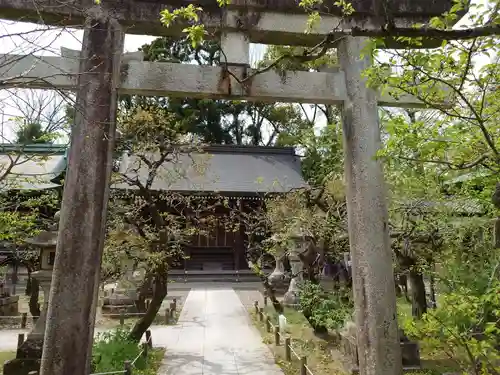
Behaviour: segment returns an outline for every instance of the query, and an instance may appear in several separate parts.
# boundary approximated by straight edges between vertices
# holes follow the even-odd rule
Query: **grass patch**
[[[344,374],[346,373],[340,360],[340,354],[337,350],[337,340],[334,336],[327,335],[320,337],[315,335],[309,323],[301,313],[293,309],[285,308],[285,315],[287,319],[287,327],[286,334],[291,337],[291,343],[294,351],[300,356],[306,356],[307,360],[308,366],[314,375],[321,375]],[[292,361],[288,362],[285,357],[285,348],[282,341],[280,346],[274,345],[274,334],[266,332],[265,323],[259,321],[258,317],[253,311],[251,314],[254,323],[260,332],[263,338],[263,342],[267,344],[274,354],[277,363],[283,370],[286,375],[295,375],[299,374],[300,368],[300,362],[292,352]],[[271,321],[275,326],[278,321],[278,316],[272,307],[266,307],[264,311],[271,319]]]
[[[308,366],[315,375],[347,374],[343,365],[343,355],[338,349],[338,342],[336,337],[332,335],[319,336],[315,334],[306,318],[297,310],[285,308],[285,315],[287,319],[287,329],[286,334],[291,337],[292,346],[299,356],[307,356]],[[265,322],[260,322],[258,316],[252,309],[250,314],[255,325],[263,337],[263,342],[269,346],[275,356],[276,362],[283,370],[286,375],[296,375],[300,373],[299,361],[292,353],[292,362],[286,361],[283,341],[279,347],[274,344],[274,334],[266,331]],[[448,359],[432,357],[424,350],[422,350],[422,370],[407,372],[413,375],[439,375],[445,372],[457,371],[456,365]],[[278,316],[272,307],[268,306],[263,311],[270,317],[272,324],[277,325]],[[411,306],[405,301],[399,300],[398,308],[411,315]]]
[[[0,374],[4,373],[3,372],[3,366],[5,362],[14,358],[15,358],[16,354],[16,352],[14,351],[10,351],[6,352],[0,352]]]

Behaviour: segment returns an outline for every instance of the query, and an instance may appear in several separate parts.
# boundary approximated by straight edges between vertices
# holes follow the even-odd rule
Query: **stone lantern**
[[[285,305],[292,306],[298,305],[299,301],[299,287],[303,280],[303,263],[298,255],[306,253],[311,240],[310,236],[305,233],[302,228],[298,228],[290,240],[289,259],[291,271],[291,278],[288,290],[285,294],[283,300]]]
[[[275,245],[275,251],[273,255],[275,259],[275,268],[272,273],[268,277],[268,281],[275,289],[279,289],[285,286],[285,284],[289,281],[285,271],[284,259],[285,255],[285,250],[278,241],[276,235],[272,235],[272,239]]]
[[[40,249],[40,270],[33,272],[32,277],[36,278],[43,292],[44,302],[38,320],[22,345],[18,347],[15,359],[5,363],[4,368],[4,375],[27,375],[32,371],[38,371],[40,366],[40,361],[42,354],[49,295],[56,250],[58,233],[58,225],[54,224],[48,231],[44,231],[32,238],[25,241],[36,248]],[[59,211],[54,218],[57,223],[59,220]]]

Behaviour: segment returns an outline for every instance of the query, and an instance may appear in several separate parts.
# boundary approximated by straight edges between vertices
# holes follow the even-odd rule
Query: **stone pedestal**
[[[129,290],[115,290],[111,296],[104,298],[102,308],[102,314],[112,314],[129,313],[133,313],[138,312],[135,303],[137,296],[137,292]]]
[[[48,306],[48,299],[50,288],[52,273],[50,270],[41,270],[33,273],[32,276],[38,280],[44,296],[44,302],[39,319],[37,321],[33,329],[28,335],[26,341],[17,349],[16,358],[12,360],[5,362],[3,369],[3,375],[27,375],[32,371],[38,371],[40,367],[44,337],[47,310]]]
[[[283,249],[277,248],[276,252],[273,255],[275,259],[275,268],[272,273],[268,277],[268,282],[275,290],[279,290],[284,288],[289,281],[289,277],[285,273],[284,259],[285,253]]]
[[[303,280],[303,264],[300,258],[299,259],[299,254],[303,253],[307,249],[308,243],[308,237],[302,234],[302,230],[298,230],[296,235],[293,239],[293,243],[289,252],[289,259],[291,270],[291,278],[288,290],[285,294],[283,299],[284,304],[290,306],[294,306],[298,305],[299,301],[299,287]]]
[[[17,316],[19,312],[18,310],[18,306],[19,296],[6,296],[0,298],[0,316]]]
[[[292,251],[291,250],[289,258],[292,276],[290,282],[288,290],[285,294],[283,300],[285,305],[294,306],[299,303],[299,286],[303,279],[302,273],[303,269],[303,265],[296,252]]]

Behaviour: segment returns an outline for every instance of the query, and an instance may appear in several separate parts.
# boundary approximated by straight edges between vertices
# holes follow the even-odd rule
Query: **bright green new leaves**
[[[344,326],[345,322],[351,320],[354,310],[354,306],[352,296],[345,290],[326,291],[321,285],[317,285],[310,282],[306,282],[300,287],[299,300],[301,309],[313,326],[322,326],[334,331],[338,331]]]
[[[398,168],[400,176],[412,175],[412,170],[418,170],[419,177],[413,172],[414,181],[435,181],[436,186],[444,184],[449,189],[454,188],[453,194],[457,195],[455,178],[464,178],[461,192],[479,199],[487,206],[500,172],[500,96],[498,88],[500,77],[500,37],[493,36],[461,41],[444,41],[439,49],[407,49],[376,51],[374,66],[365,72],[369,84],[383,92],[389,92],[396,97],[400,95],[411,95],[418,99],[430,110],[424,111],[387,111],[384,120],[384,148],[379,154],[391,168]],[[479,9],[472,13],[472,26],[480,26],[488,19],[495,19],[492,1],[486,10]],[[456,12],[462,9],[458,2],[451,11],[443,16],[432,20],[432,26],[436,28],[448,28]],[[411,40],[407,38],[406,42],[420,43],[420,40]],[[402,168],[406,169],[407,173],[402,173]],[[470,189],[475,183],[476,189]],[[483,189],[477,189],[478,183]]]
[[[203,24],[199,24],[199,17],[198,13],[202,11],[202,7],[197,7],[191,4],[186,7],[179,8],[172,11],[165,9],[160,13],[160,20],[163,25],[170,28],[175,22],[181,20],[190,23],[194,23],[194,25],[184,28],[182,32],[186,33],[192,44],[193,48],[197,47],[203,41],[204,37],[207,33]],[[219,1],[224,2],[224,0]]]
[[[316,10],[323,2],[323,0],[302,0],[299,2],[299,6],[305,9],[309,14],[307,22],[307,27],[305,31],[307,33],[311,32],[320,21],[321,19],[320,13]],[[351,3],[345,0],[339,0],[334,3],[340,10],[340,12],[343,17],[347,17],[353,14],[355,10],[354,9]]]
[[[2,211],[0,214],[0,228],[2,228],[0,235],[0,241],[7,241],[16,243],[22,241],[32,235],[36,234],[37,226],[36,220],[38,215],[32,213],[30,214],[24,214],[17,212]]]
[[[498,282],[489,287],[484,294],[479,296],[470,292],[467,288],[462,288],[444,296],[438,308],[424,315],[422,321],[406,321],[404,325],[405,332],[410,336],[420,341],[423,347],[429,354],[438,356],[442,358],[443,354],[449,357],[458,366],[461,371],[479,375],[498,374],[498,363],[500,356],[495,347],[499,344],[498,338],[500,333],[500,286]]]
[[[218,3],[219,7],[223,7],[229,5],[231,2],[231,0],[217,0],[217,5]]]

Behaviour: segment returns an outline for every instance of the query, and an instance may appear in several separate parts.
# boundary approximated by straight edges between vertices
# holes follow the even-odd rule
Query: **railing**
[[[1,328],[1,324],[5,322],[5,320],[15,321],[18,320],[20,321],[20,328],[24,329],[27,328],[28,318],[28,314],[26,313],[22,313],[21,315],[9,316],[0,316],[0,326]]]
[[[267,333],[274,333],[274,344],[279,347],[283,341],[285,352],[285,360],[292,363],[292,353],[296,359],[299,360],[300,365],[300,375],[314,375],[314,374],[307,364],[307,357],[299,355],[294,349],[292,345],[292,340],[290,336],[285,335],[285,333],[280,331],[279,325],[274,325],[271,321],[270,317],[264,312],[264,308],[259,307],[259,302],[255,300],[254,304],[255,312],[258,317],[260,322],[264,322],[266,329]],[[264,301],[264,305],[267,306],[267,298],[265,297]]]
[[[138,355],[132,360],[128,360],[124,361],[124,366],[123,370],[119,370],[107,372],[93,373],[89,375],[116,375],[118,374],[133,375],[136,362],[142,357],[145,359],[147,359],[149,351],[153,347],[152,340],[151,331],[147,329],[146,334],[146,341],[141,344],[142,349]],[[38,371],[32,371],[27,374],[30,375],[38,375]]]
[[[169,308],[166,308],[163,315],[164,321],[167,325],[175,321],[175,313],[177,310],[177,300],[175,297],[171,303],[170,302]],[[103,317],[115,318],[119,318],[120,325],[123,326],[124,324],[125,318],[136,317],[140,317],[145,315],[147,313],[127,313],[122,312],[114,314],[99,314]],[[149,307],[149,303],[146,306],[147,310]]]
[[[223,281],[233,281],[238,283],[246,281],[252,281],[249,277],[255,276],[254,272],[250,270],[185,270],[174,270],[169,273],[174,282],[182,282],[187,283],[192,278],[217,275],[217,277],[223,277]],[[259,281],[258,277],[255,281]]]
[[[2,323],[7,320],[14,321],[18,321],[21,329],[25,329],[29,326],[28,322],[33,321],[33,317],[28,317],[28,313],[22,313],[21,315],[7,316],[0,316],[0,331],[2,328]],[[175,321],[175,313],[177,310],[177,301],[175,297],[169,306],[170,307],[165,309],[163,316],[164,323],[168,325]],[[127,313],[122,312],[114,314],[99,314],[103,317],[115,318],[119,318],[119,322],[121,326],[123,326],[126,318],[141,317],[147,313]]]

